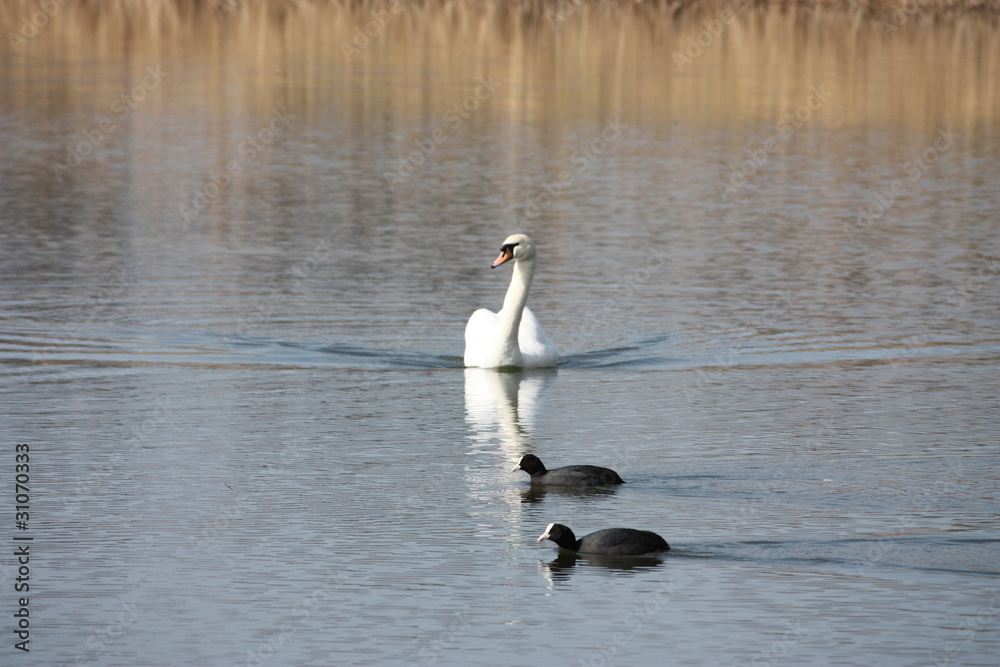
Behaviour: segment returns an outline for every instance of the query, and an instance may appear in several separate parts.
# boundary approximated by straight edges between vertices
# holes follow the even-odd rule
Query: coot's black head
[[[542,535],[538,538],[538,543],[548,539],[552,541],[561,547],[572,550],[576,550],[577,546],[577,541],[572,530],[566,526],[561,524],[550,523],[546,528]]]
[[[546,471],[545,467],[538,457],[532,454],[523,455],[517,466],[512,469],[512,471],[522,470],[531,475],[542,473]]]

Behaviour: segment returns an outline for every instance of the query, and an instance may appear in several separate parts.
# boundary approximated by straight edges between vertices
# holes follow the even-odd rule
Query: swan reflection
[[[470,454],[483,455],[483,465],[466,466],[465,476],[471,516],[479,523],[480,530],[501,538],[507,545],[520,543],[524,540],[523,515],[524,509],[510,468],[524,453],[532,450],[536,421],[545,395],[551,392],[556,373],[554,369],[505,372],[490,369],[464,368],[466,417],[470,432],[467,442]]]
[[[465,389],[466,419],[473,432],[471,440],[482,448],[499,439],[504,454],[512,463],[517,461],[522,454],[532,451],[532,436],[543,396],[551,391],[556,373],[555,369],[540,369],[505,372],[480,368],[465,368]]]

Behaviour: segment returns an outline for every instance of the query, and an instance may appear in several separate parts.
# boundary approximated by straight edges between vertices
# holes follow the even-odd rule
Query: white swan
[[[515,234],[508,237],[503,243],[499,257],[491,264],[492,269],[513,259],[514,265],[512,279],[504,300],[503,308],[496,314],[486,309],[476,310],[469,319],[465,332],[466,345],[464,359],[465,366],[486,368],[509,367],[555,367],[558,356],[556,348],[526,303],[536,264],[536,252],[534,242],[525,234]]]

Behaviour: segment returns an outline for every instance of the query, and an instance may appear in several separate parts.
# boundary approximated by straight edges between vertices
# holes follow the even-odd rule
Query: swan
[[[464,364],[468,367],[494,368],[503,367],[522,367],[526,368],[555,366],[558,356],[556,347],[526,303],[536,264],[536,248],[531,238],[524,234],[515,234],[508,237],[502,244],[499,257],[492,263],[491,269],[513,260],[513,270],[511,282],[505,297],[503,307],[497,314],[484,308],[476,310],[470,318],[466,326]]]

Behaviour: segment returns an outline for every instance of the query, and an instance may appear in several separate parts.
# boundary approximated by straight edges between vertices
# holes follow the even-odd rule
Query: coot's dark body
[[[577,539],[571,529],[561,524],[549,524],[544,533],[538,538],[539,542],[548,539],[554,542],[561,548],[583,554],[618,556],[634,556],[670,550],[669,544],[659,535],[653,532],[626,528],[613,528],[600,530]]]
[[[530,454],[523,456],[513,471],[522,470],[530,474],[532,483],[551,485],[574,486],[594,486],[624,484],[624,480],[614,471],[610,469],[591,465],[574,465],[548,470],[537,456]]]

